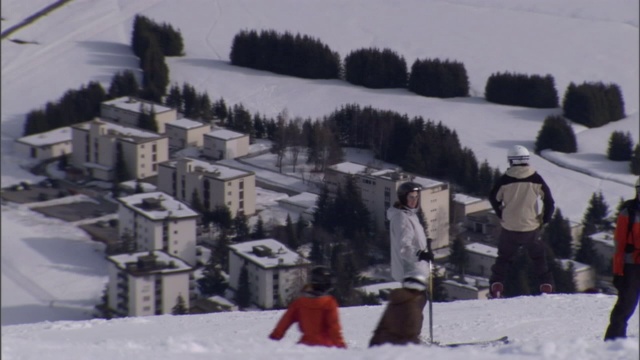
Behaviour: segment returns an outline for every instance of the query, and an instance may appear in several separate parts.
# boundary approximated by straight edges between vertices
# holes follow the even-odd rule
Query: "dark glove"
[[[418,260],[420,261],[424,261],[433,262],[434,260],[434,256],[432,252],[424,250],[420,250],[415,254],[418,256]]]
[[[619,275],[614,275],[613,280],[613,284],[615,288],[619,290],[623,287],[624,281],[624,277]]]

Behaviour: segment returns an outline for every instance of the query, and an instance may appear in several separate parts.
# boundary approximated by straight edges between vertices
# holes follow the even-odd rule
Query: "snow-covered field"
[[[548,182],[564,215],[579,222],[593,192],[601,191],[611,207],[632,195],[635,178],[626,171],[626,164],[606,160],[607,139],[614,130],[630,132],[635,142],[640,141],[638,109],[640,95],[638,0],[445,0],[267,0],[136,0],[75,0],[9,37],[37,43],[20,45],[3,38],[1,64],[1,186],[37,179],[19,166],[28,161],[15,155],[12,141],[21,136],[25,114],[91,81],[100,81],[106,89],[114,72],[138,68],[129,46],[132,20],[137,12],[180,29],[185,39],[186,57],[168,59],[172,83],[189,83],[213,99],[224,98],[227,104],[241,103],[251,111],[273,116],[286,109],[291,116],[320,117],[349,102],[439,121],[456,130],[463,145],[472,149],[478,158],[504,170],[506,149],[515,143],[531,147],[546,115],[562,113],[560,109],[530,109],[490,104],[482,99],[486,79],[493,73],[506,71],[554,76],[560,97],[570,82],[599,81],[618,84],[623,92],[628,117],[594,130],[576,126],[579,151],[574,154],[543,153],[544,157],[533,156],[533,164]],[[419,347],[364,349],[382,308],[378,307],[342,308],[341,313],[349,351],[294,346],[295,334],[278,344],[265,339],[280,314],[272,311],[177,317],[86,321],[106,282],[106,266],[100,246],[74,225],[43,217],[24,206],[2,205],[2,357],[10,359],[279,359],[283,358],[392,359],[426,356],[445,359],[638,359],[638,313],[633,316],[629,332],[635,338],[604,344],[601,338],[614,297],[603,295],[576,295],[435,304],[435,337],[445,342],[509,335],[515,340],[508,346],[484,349],[427,349]],[[421,97],[403,90],[370,90],[335,80],[316,82],[230,66],[227,60],[233,36],[242,29],[271,29],[315,36],[342,56],[364,47],[390,48],[404,57],[409,65],[418,57],[463,61],[469,75],[472,98],[445,100]],[[41,0],[6,0],[2,2],[2,31],[53,2]],[[273,167],[273,159],[265,155],[251,160],[265,179],[294,188],[304,185],[290,177],[271,176],[264,168]],[[265,204],[280,195],[265,192]]]

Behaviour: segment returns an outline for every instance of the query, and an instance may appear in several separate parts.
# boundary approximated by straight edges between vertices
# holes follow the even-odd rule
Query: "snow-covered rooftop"
[[[112,100],[103,102],[104,105],[112,106],[117,108],[134,112],[140,112],[141,103],[146,111],[153,109],[156,114],[174,110],[170,108],[160,104],[127,96],[123,97],[117,98]]]
[[[187,130],[192,129],[203,127],[210,127],[210,125],[197,121],[186,118],[179,118],[181,119],[174,120],[166,123],[166,126],[171,126]]]
[[[470,243],[465,246],[465,247],[467,251],[479,254],[493,257],[497,257],[498,249],[494,247],[479,243]]]
[[[341,173],[350,174],[364,173],[367,168],[367,166],[347,161],[347,162],[338,163],[331,166],[329,168]]]
[[[123,270],[129,270],[136,273],[163,273],[182,272],[186,270],[191,270],[192,268],[182,260],[180,258],[172,256],[162,251],[155,251],[151,252],[155,258],[154,262],[148,267],[139,267],[130,264],[137,264],[139,259],[147,257],[151,254],[147,251],[130,254],[122,254],[110,256],[107,258],[119,268]]]
[[[89,131],[92,123],[105,124],[107,131],[107,135],[115,136],[124,140],[127,140],[135,142],[143,142],[152,139],[156,139],[166,137],[166,136],[158,134],[154,132],[144,130],[125,126],[100,119],[96,119],[75,125],[73,127]]]
[[[229,130],[223,129],[217,129],[205,134],[205,136],[209,136],[215,138],[225,140],[229,140],[238,138],[243,137],[248,135],[241,133]]]
[[[594,241],[600,242],[610,246],[615,246],[613,235],[611,232],[599,232],[594,234],[590,235],[590,238]]]
[[[288,266],[294,266],[304,264],[309,264],[311,263],[295,252],[287,248],[286,246],[274,239],[269,238],[230,245],[229,248],[240,256],[264,268],[270,268]],[[266,248],[270,250],[271,254],[267,256],[260,256],[254,252],[254,247]]]
[[[453,200],[454,202],[462,204],[467,205],[483,201],[483,199],[460,193],[456,193],[455,195],[454,193]]]
[[[315,206],[317,201],[318,196],[319,195],[307,192],[304,192],[299,194],[279,200],[280,203],[289,203],[301,207],[307,208],[311,208]]]
[[[72,139],[72,133],[69,126],[48,131],[27,136],[17,139],[16,141],[26,144],[34,146],[43,146],[56,144],[64,142],[70,142]]]
[[[229,180],[254,174],[251,172],[233,168],[218,163],[214,163],[192,158],[184,158],[180,160],[172,160],[162,163],[163,166],[167,166],[175,168],[177,165],[178,161],[188,161],[192,166],[192,172],[203,172],[215,174],[215,177],[224,180]]]
[[[152,192],[148,193],[141,193],[119,198],[118,199],[123,205],[136,212],[152,220],[163,220],[168,217],[175,218],[185,218],[196,217],[199,215],[186,205],[169,195],[162,192]]]

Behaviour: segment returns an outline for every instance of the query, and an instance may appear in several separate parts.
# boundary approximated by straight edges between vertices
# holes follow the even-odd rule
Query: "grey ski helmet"
[[[312,269],[311,274],[311,278],[310,282],[313,288],[318,291],[324,292],[328,292],[333,288],[334,284],[334,278],[333,273],[328,267],[324,266],[317,266]]]
[[[415,182],[410,181],[408,182],[403,183],[398,187],[397,192],[397,196],[400,203],[405,206],[407,205],[407,195],[412,192],[416,191],[419,192],[423,189],[421,185]]]

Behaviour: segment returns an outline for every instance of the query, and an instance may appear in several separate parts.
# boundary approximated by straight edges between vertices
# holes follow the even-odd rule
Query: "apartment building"
[[[196,222],[199,215],[185,204],[162,192],[149,192],[118,198],[119,206],[118,212],[119,222],[118,236],[122,239],[134,239],[138,251],[149,251],[160,250],[183,260],[188,264],[193,266],[197,263],[196,248]]]
[[[165,125],[166,134],[169,139],[169,147],[172,149],[181,149],[187,147],[203,147],[204,135],[211,132],[211,125],[185,118],[175,120],[167,122]]]
[[[501,229],[500,219],[495,214],[494,209],[490,208],[488,209],[467,213],[462,222],[462,227],[457,235],[469,242],[480,242],[492,245],[497,246]]]
[[[447,293],[447,300],[451,301],[462,300],[470,300],[487,299],[489,292],[489,281],[485,278],[469,276],[465,276],[464,279],[457,278],[448,279],[443,281],[442,284]]]
[[[129,127],[137,127],[139,117],[141,113],[149,114],[154,113],[156,122],[158,126],[158,133],[162,134],[165,133],[165,127],[166,123],[178,119],[178,115],[177,110],[165,106],[161,104],[129,96],[125,96],[101,103],[100,114],[101,118],[109,119],[114,122]]]
[[[338,186],[344,187],[348,177],[353,177],[359,189],[363,202],[370,212],[376,225],[380,229],[388,229],[388,221],[386,217],[386,211],[397,199],[397,188],[406,181],[413,181],[422,185],[420,202],[428,229],[428,236],[434,240],[432,245],[434,249],[445,248],[449,246],[449,186],[445,183],[403,172],[397,169],[374,169],[367,166],[350,162],[343,162],[326,168],[324,180],[332,194],[337,190]]]
[[[56,129],[19,138],[15,141],[14,148],[16,153],[28,158],[42,161],[62,156],[66,154],[71,154],[72,150],[72,133],[70,127],[62,127]]]
[[[107,257],[109,281],[107,287],[108,307],[121,317],[149,316],[156,315],[171,314],[173,308],[178,302],[178,298],[182,297],[188,310],[190,305],[191,295],[195,290],[195,280],[193,274],[193,268],[180,259],[160,251],[153,251],[116,255]]]
[[[96,118],[94,120],[78,124],[72,126],[72,143],[71,164],[77,168],[81,169],[88,175],[99,180],[110,181],[114,178],[118,156],[122,156],[129,176],[133,178],[140,179],[157,175],[159,163],[168,159],[168,140],[166,136],[135,128],[127,127]]]
[[[488,278],[491,274],[491,268],[495,262],[498,252],[498,248],[479,243],[470,243],[465,246],[468,256],[468,262],[466,270],[469,274],[476,275]]]
[[[249,135],[225,129],[216,129],[204,135],[203,155],[215,160],[231,159],[247,155],[249,152]]]
[[[474,213],[479,211],[492,210],[490,202],[486,199],[482,199],[464,194],[458,193],[453,195],[453,198],[451,202],[452,210],[452,222],[455,224],[464,223],[468,214]]]
[[[256,196],[255,173],[232,168],[227,166],[191,158],[184,158],[168,161],[160,164],[157,183],[158,189],[172,195],[177,199],[190,204],[196,191],[204,209],[211,212],[216,206],[227,206],[234,218],[238,212],[248,216],[254,215],[256,208]]]
[[[229,245],[229,287],[235,291],[239,290],[241,273],[245,268],[248,274],[251,302],[264,309],[284,307],[297,295],[307,281],[307,274],[311,263],[303,257],[276,240],[272,239],[264,239]]]
[[[591,290],[596,288],[596,281],[597,279],[595,269],[589,265],[583,263],[568,259],[563,259],[559,261],[565,270],[569,269],[570,265],[573,269],[574,277],[574,283],[576,286],[576,292],[583,292]]]

